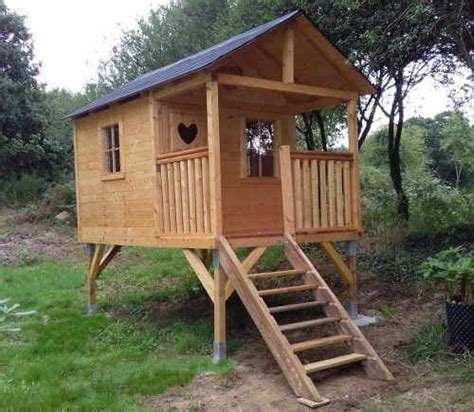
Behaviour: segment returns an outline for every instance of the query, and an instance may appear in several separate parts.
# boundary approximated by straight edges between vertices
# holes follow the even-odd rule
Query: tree
[[[460,187],[463,171],[466,174],[474,169],[474,127],[470,126],[468,121],[461,112],[452,112],[446,115],[444,128],[440,131],[443,139],[440,146],[448,153],[455,171],[456,181],[456,187]]]

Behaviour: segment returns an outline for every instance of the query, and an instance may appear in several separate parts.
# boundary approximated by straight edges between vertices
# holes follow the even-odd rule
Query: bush
[[[25,205],[39,200],[46,187],[46,181],[34,174],[26,174],[19,177],[12,176],[0,182],[0,203],[6,206],[15,207]]]

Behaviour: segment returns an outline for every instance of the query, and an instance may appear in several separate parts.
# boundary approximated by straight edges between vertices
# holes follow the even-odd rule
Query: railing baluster
[[[320,199],[321,221],[321,227],[327,227],[328,225],[327,199],[327,191],[326,168],[326,161],[322,159],[319,163],[319,169]]]
[[[304,206],[303,213],[304,228],[311,228],[312,224],[312,218],[311,214],[312,210],[311,205],[311,189],[310,180],[309,159],[302,159],[303,188],[302,186],[303,192],[303,202]]]
[[[296,228],[297,230],[303,228],[303,215],[302,194],[301,171],[301,166],[300,159],[294,159],[292,163],[293,165],[293,177],[294,199],[295,206]]]
[[[311,160],[311,192],[312,214],[312,225],[316,228],[320,226],[319,205],[319,181],[318,164],[318,160]]]
[[[351,186],[350,179],[350,165],[347,161],[343,163],[343,181],[344,203],[344,226],[351,226],[351,203],[350,184]]]

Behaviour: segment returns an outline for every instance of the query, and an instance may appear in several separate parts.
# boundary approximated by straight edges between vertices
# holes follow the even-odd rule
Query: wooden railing
[[[159,234],[172,236],[177,235],[198,235],[211,233],[208,148],[202,147],[157,156],[157,198],[156,229]]]
[[[317,152],[292,150],[287,146],[282,146],[280,150],[280,170],[282,181],[283,209],[285,224],[285,232],[290,234],[301,233],[315,233],[337,231],[357,230],[359,226],[357,204],[358,200],[353,192],[355,168],[352,154],[343,152]]]

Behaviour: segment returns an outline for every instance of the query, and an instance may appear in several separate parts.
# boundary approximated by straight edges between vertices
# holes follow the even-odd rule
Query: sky
[[[146,15],[151,8],[167,2],[167,0],[86,0],[77,1],[67,0],[6,0],[7,6],[22,15],[26,16],[26,24],[32,34],[34,41],[36,60],[42,64],[39,79],[49,89],[57,87],[76,92],[81,91],[87,82],[94,78],[100,61],[106,59],[113,45],[117,43],[122,31],[135,27],[137,19]],[[416,87],[410,94],[407,103],[406,118],[418,115],[430,118],[442,111],[452,109],[452,104],[448,96],[448,90],[431,79],[427,79]],[[474,110],[472,106],[465,109],[472,123],[474,123]],[[468,72],[456,77],[456,81],[459,86],[465,81]],[[384,122],[379,118],[376,123]]]

